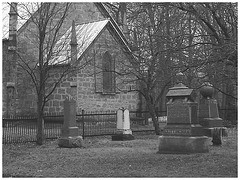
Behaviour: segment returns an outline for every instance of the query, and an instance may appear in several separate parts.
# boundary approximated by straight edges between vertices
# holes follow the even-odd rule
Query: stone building
[[[130,83],[126,80],[133,78],[128,75],[120,75],[114,72],[123,72],[131,60],[131,50],[125,37],[121,27],[119,27],[107,11],[102,3],[72,3],[68,11],[69,14],[63,24],[62,32],[63,36],[59,39],[58,44],[63,43],[62,38],[65,38],[64,42],[65,44],[63,51],[52,59],[54,68],[50,72],[49,78],[47,84],[52,82],[60,77],[62,73],[62,69],[66,69],[67,66],[71,66],[71,62],[79,62],[77,66],[81,67],[76,71],[67,74],[51,95],[45,106],[44,112],[63,112],[63,101],[68,97],[74,98],[77,102],[77,113],[83,109],[87,111],[116,111],[119,107],[124,107],[130,110],[137,110],[139,102],[138,93],[128,90],[137,88],[134,82]],[[9,37],[3,40],[3,108],[3,115],[14,115],[19,114],[24,115],[36,113],[36,107],[37,99],[36,92],[28,74],[17,64],[19,60],[16,54],[16,50],[27,52],[34,60],[37,54],[37,50],[31,40],[34,37],[28,32],[34,28],[30,19],[18,28],[17,23],[17,3],[12,3],[9,15]],[[70,60],[61,64],[54,65],[55,62],[60,62],[68,57]],[[65,3],[58,3],[61,6]]]

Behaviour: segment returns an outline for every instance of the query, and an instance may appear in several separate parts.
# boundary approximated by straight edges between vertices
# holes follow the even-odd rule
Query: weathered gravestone
[[[223,121],[219,116],[219,114],[217,104],[217,100],[213,98],[214,90],[214,89],[210,83],[204,83],[200,90],[201,98],[199,104],[199,122],[204,128],[204,133],[206,136],[213,137],[213,145],[221,145],[222,143],[222,135],[225,134],[226,134],[226,129],[227,128],[223,127]]]
[[[168,100],[167,105],[167,124],[163,131],[163,135],[159,137],[159,153],[193,153],[208,152],[208,138],[205,136],[203,136],[203,130],[202,126],[198,123],[197,112],[198,104],[193,101],[193,89],[190,89],[183,84],[179,83],[170,89],[166,96],[167,96]]]
[[[58,143],[59,147],[65,147],[69,148],[82,147],[83,145],[83,141],[82,136],[79,135],[79,129],[76,125],[76,101],[72,99],[71,100],[67,99],[64,102],[64,123],[61,132],[61,136],[58,140]]]
[[[134,140],[134,137],[130,128],[130,121],[129,110],[122,108],[117,111],[117,129],[116,134],[112,136],[112,140],[115,141]]]

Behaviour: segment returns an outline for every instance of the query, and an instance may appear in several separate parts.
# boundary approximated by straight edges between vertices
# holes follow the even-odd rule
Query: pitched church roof
[[[102,3],[94,3],[98,9],[106,19],[94,22],[82,24],[76,26],[76,30],[78,47],[78,58],[82,58],[81,57],[91,45],[96,38],[100,35],[104,28],[108,28],[122,46],[127,52],[131,52],[131,50],[128,45],[127,39],[125,37],[123,33],[115,21],[108,12]],[[71,28],[69,28],[63,37],[59,40],[55,49],[55,54],[52,56],[57,56],[52,60],[52,64],[54,64],[58,63],[63,64],[68,63],[70,55],[71,50],[69,45],[71,37]],[[28,21],[26,17],[25,21],[18,21],[18,25],[17,30],[20,31],[25,27]],[[8,34],[8,27],[9,29],[8,25],[6,29],[6,27],[4,27],[6,32],[4,33],[3,31],[3,38],[7,38]]]
[[[106,20],[96,21],[94,22],[77,25],[75,26],[77,41],[78,46],[78,50],[77,59],[81,58],[88,49],[93,43],[101,34],[105,28],[106,28],[115,35],[115,37],[118,41],[127,51],[131,51],[126,42],[113,24],[110,20],[111,19],[104,19]],[[70,27],[67,31],[64,36],[62,36],[58,42],[57,41],[55,52],[56,54],[51,62],[51,64],[65,64],[69,63],[71,54],[70,55],[71,49],[70,43],[71,41],[71,31],[72,27]]]

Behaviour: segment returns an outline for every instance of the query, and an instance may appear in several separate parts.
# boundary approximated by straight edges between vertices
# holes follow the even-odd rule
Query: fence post
[[[84,123],[85,125],[84,120],[84,110],[82,110],[82,127],[83,135],[82,133],[83,140],[85,137],[84,135],[85,131],[84,133],[85,128],[84,130]]]

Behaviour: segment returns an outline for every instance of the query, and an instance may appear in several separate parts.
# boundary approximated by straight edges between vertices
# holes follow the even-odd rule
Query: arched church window
[[[103,55],[103,65],[102,63],[103,71],[103,93],[115,93],[115,65],[114,60],[111,55],[107,50]]]

